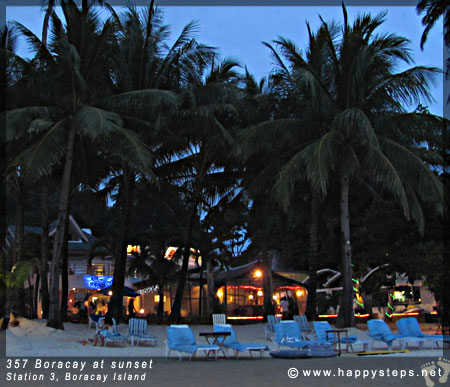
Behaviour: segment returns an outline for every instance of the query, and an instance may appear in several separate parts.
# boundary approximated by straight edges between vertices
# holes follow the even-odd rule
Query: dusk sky
[[[165,24],[171,25],[172,39],[176,38],[185,24],[192,20],[198,20],[200,28],[197,37],[198,41],[219,48],[222,56],[232,58],[247,66],[249,70],[258,79],[269,74],[272,68],[272,60],[267,49],[261,42],[269,42],[280,36],[293,40],[299,48],[306,48],[307,38],[305,21],[309,21],[314,32],[320,25],[319,13],[326,21],[335,20],[342,21],[342,10],[340,6],[178,6],[162,6]],[[374,7],[347,6],[349,19],[351,23],[359,12],[375,15],[387,9],[386,22],[379,28],[378,33],[393,33],[408,38],[411,42],[410,47],[417,65],[425,65],[443,68],[443,47],[442,20],[431,30],[423,51],[420,48],[419,43],[424,28],[421,23],[421,16],[416,13],[415,6],[393,6],[385,5]],[[40,37],[41,33],[43,14],[38,6],[6,6],[7,20],[16,20],[28,27]],[[436,78],[436,86],[433,90],[435,103],[429,104],[430,112],[442,116],[443,102],[443,77]],[[25,45],[19,53],[26,55]],[[115,7],[117,13],[121,11],[121,7]],[[411,64],[399,69],[399,71],[413,65]]]

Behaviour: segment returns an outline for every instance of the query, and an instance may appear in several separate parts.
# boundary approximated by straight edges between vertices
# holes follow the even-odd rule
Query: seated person
[[[104,344],[105,336],[114,334],[113,328],[114,330],[113,322],[111,316],[107,315],[102,321],[101,323],[101,327],[96,333],[94,340],[93,345],[96,346],[98,341],[100,341],[100,345],[103,346]]]

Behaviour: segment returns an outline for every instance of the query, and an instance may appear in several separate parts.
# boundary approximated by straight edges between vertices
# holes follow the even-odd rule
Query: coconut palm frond
[[[34,144],[19,155],[17,159],[21,160],[25,168],[25,178],[28,180],[33,182],[46,175],[50,175],[55,165],[60,163],[66,151],[66,133],[68,126],[68,122],[65,120],[60,120],[53,124],[53,125],[42,137],[38,142]]]
[[[6,134],[5,138],[6,142],[23,137],[30,131],[37,131],[46,123],[50,122],[50,108],[43,106],[36,106],[34,107],[28,107],[11,110],[6,112]]]

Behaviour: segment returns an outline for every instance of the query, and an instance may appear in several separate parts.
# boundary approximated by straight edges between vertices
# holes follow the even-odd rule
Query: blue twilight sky
[[[270,42],[280,36],[293,40],[299,48],[305,48],[307,43],[307,35],[305,21],[309,21],[314,32],[320,25],[319,13],[326,21],[335,20],[342,21],[342,10],[340,6],[200,6],[162,6],[165,24],[171,25],[171,36],[174,40],[181,31],[184,25],[193,20],[198,20],[200,27],[197,38],[200,42],[219,48],[223,56],[232,58],[247,66],[249,70],[258,79],[268,75],[272,68],[272,62],[268,49],[262,45],[262,41]],[[374,15],[387,10],[386,21],[377,31],[392,33],[408,38],[411,42],[410,46],[416,65],[425,65],[443,68],[443,44],[442,21],[441,19],[430,32],[423,51],[420,48],[419,43],[424,28],[421,23],[421,16],[417,15],[414,6],[385,6],[347,6],[350,22],[352,22],[358,13],[365,13],[369,12]],[[39,36],[41,36],[43,14],[38,6],[6,6],[6,20],[15,20],[25,25]],[[443,115],[443,77],[438,77],[432,92],[436,102],[427,104],[431,112],[438,115]],[[22,46],[20,53],[26,55],[26,47]],[[407,65],[397,69],[400,71],[413,65]],[[120,14],[121,7],[114,7]]]

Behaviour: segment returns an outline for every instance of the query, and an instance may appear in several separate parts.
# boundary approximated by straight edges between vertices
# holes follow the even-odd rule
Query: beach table
[[[336,333],[338,339],[334,341],[334,347],[335,351],[337,346],[338,348],[338,353],[340,356],[342,352],[341,345],[341,333],[345,334],[346,341],[345,339],[346,347],[346,352],[348,353],[349,351],[348,346],[349,348],[348,339],[348,331],[345,329],[337,329],[333,330],[326,330],[326,339],[328,342],[329,334],[330,333]]]
[[[226,359],[228,359],[227,354],[223,345],[224,342],[226,338],[227,337],[231,335],[231,332],[217,332],[211,331],[209,332],[200,332],[199,335],[201,337],[205,337],[206,340],[208,344],[215,344],[219,346]],[[210,353],[214,352],[209,350],[206,356],[209,357]]]

